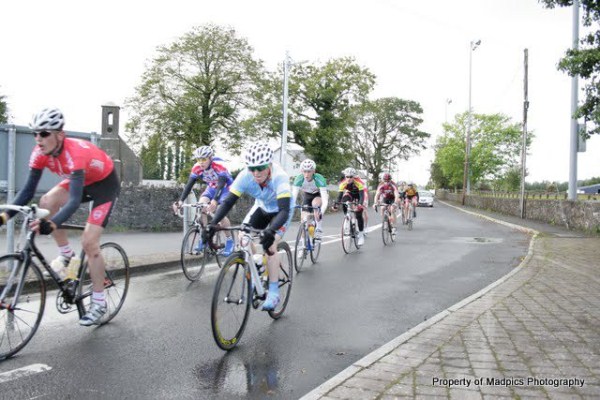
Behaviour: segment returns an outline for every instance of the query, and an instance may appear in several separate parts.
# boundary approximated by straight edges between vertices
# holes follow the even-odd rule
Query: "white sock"
[[[316,229],[321,230],[322,230],[322,221],[317,221],[316,224]]]
[[[59,245],[59,249],[60,255],[64,256],[66,258],[72,258],[75,254],[75,253],[70,246],[70,244],[66,244],[68,245],[60,246]]]
[[[105,297],[105,293],[104,291],[100,292],[94,292],[96,291],[92,292],[92,302],[99,304],[104,306],[106,303]]]

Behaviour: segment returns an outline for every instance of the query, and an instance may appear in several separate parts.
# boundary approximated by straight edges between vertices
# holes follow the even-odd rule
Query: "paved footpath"
[[[405,333],[352,365],[306,395],[302,399],[516,399],[600,399],[600,239],[548,225],[478,210],[460,209],[533,234],[529,252],[519,267],[495,283]]]

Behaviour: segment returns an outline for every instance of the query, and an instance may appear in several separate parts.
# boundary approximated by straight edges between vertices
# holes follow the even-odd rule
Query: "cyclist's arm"
[[[321,198],[322,199],[321,210],[325,210],[327,208],[329,199],[329,195],[328,191],[326,187],[322,187],[318,190],[320,190]]]
[[[215,212],[210,225],[217,225],[228,213],[239,198],[239,196],[232,192],[229,192],[228,196],[221,202],[219,206]]]
[[[85,174],[85,170],[81,169],[72,172],[69,179],[69,198],[67,202],[51,220],[57,226],[59,226],[67,220],[70,216],[76,212],[81,202],[83,191]]]
[[[278,213],[274,216],[269,225],[272,230],[276,231],[284,225],[287,221],[289,217],[291,197],[287,196],[283,197],[277,199],[277,204],[279,209]]]
[[[40,180],[42,175],[43,169],[31,168],[29,174],[28,178],[24,186],[19,192],[17,196],[12,204],[21,206],[29,203],[34,196],[38,184]],[[18,212],[13,210],[5,210],[6,217],[6,221],[14,216]]]
[[[190,176],[188,180],[180,197],[179,201],[184,202],[184,201],[190,193],[197,179],[195,176],[191,175]]]
[[[299,187],[294,185],[292,187],[292,197],[295,199],[299,198],[297,196],[299,192]]]

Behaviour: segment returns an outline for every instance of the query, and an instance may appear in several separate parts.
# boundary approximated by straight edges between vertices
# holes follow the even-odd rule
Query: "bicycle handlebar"
[[[223,227],[218,225],[214,227],[216,232],[221,231],[241,231],[246,233],[260,235],[264,229],[258,229],[246,224],[235,225],[237,226]],[[208,243],[214,250],[216,246],[215,246],[211,236],[209,243]],[[269,250],[265,250],[266,253],[271,256],[274,255]]]
[[[210,205],[207,203],[195,203],[193,204],[182,204],[179,208],[177,213],[176,214],[178,217],[183,218],[183,208],[197,208],[201,210],[201,212],[204,212],[204,209]]]
[[[303,205],[297,205],[293,207],[297,209],[302,209],[302,211],[310,211],[319,210],[322,208],[320,207],[309,206]]]
[[[0,210],[10,210],[18,212],[26,215],[30,215],[30,217],[34,219],[37,218],[43,218],[49,215],[51,211],[38,207],[35,203],[30,206],[21,206],[6,204],[2,204],[4,205],[0,205]]]

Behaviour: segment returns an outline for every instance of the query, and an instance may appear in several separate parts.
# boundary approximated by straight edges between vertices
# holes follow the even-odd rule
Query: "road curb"
[[[464,212],[532,235],[529,245],[528,251],[526,255],[517,267],[507,274],[474,294],[449,307],[427,320],[412,328],[354,363],[308,393],[300,398],[302,400],[315,400],[322,397],[339,385],[362,370],[368,368],[387,355],[399,346],[434,324],[438,322],[476,300],[480,298],[493,289],[503,283],[524,268],[529,262],[533,255],[533,250],[534,244],[539,232],[536,230],[507,222],[474,212],[441,201],[437,201],[443,204]]]

